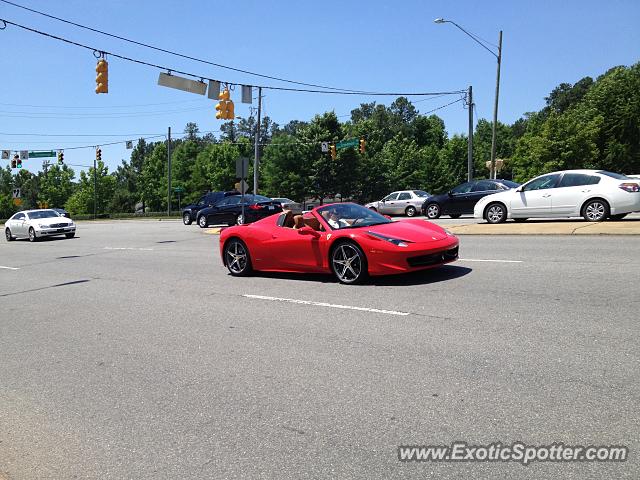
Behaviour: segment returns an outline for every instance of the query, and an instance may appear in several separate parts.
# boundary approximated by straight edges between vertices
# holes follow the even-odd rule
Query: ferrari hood
[[[415,220],[405,220],[367,227],[366,230],[391,237],[412,242],[425,242],[437,240],[441,240],[447,237],[447,233],[440,227],[432,223],[417,219]]]

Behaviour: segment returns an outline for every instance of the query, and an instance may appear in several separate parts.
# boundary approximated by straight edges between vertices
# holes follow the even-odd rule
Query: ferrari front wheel
[[[332,270],[339,281],[344,284],[355,284],[360,283],[366,279],[368,275],[367,262],[365,254],[359,246],[353,243],[345,243],[338,244],[332,251],[331,258]]]
[[[224,253],[225,263],[231,275],[236,276],[248,276],[252,271],[251,261],[247,247],[241,240],[235,238],[228,241],[224,249]]]

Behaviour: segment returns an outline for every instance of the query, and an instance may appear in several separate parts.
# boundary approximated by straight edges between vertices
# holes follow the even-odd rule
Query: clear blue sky
[[[443,91],[465,89],[472,84],[479,118],[492,119],[496,59],[451,24],[437,25],[432,22],[437,16],[450,19],[492,43],[497,43],[498,31],[503,30],[503,58],[499,120],[510,124],[525,112],[540,110],[548,93],[561,82],[573,83],[585,76],[598,76],[614,65],[630,65],[640,60],[640,4],[637,0],[501,1],[406,1],[402,2],[360,1],[256,1],[218,2],[153,0],[88,2],[84,0],[11,0],[19,4],[104,31],[229,66],[309,83],[369,91]],[[221,122],[215,119],[215,103],[205,97],[157,86],[159,70],[109,58],[109,95],[95,95],[95,59],[91,52],[9,26],[0,32],[2,47],[0,55],[0,149],[65,149],[65,163],[92,164],[93,149],[69,149],[166,133],[168,125],[179,135],[188,121],[196,122],[201,131],[218,131]],[[278,82],[242,74],[174,57],[81,29],[0,2],[0,18],[109,51],[153,63],[235,83],[288,86]],[[334,110],[344,121],[361,102],[389,103],[394,99],[265,91],[264,113],[282,126],[291,120],[308,120],[318,113]],[[459,103],[437,112],[444,120],[449,134],[467,132],[467,113]],[[122,145],[102,146],[103,158],[111,170],[131,153]],[[414,103],[424,113],[457,98],[446,97]],[[235,92],[236,115],[248,116],[249,106],[240,103],[239,91]],[[35,172],[41,168],[42,160],[29,160],[24,166]]]

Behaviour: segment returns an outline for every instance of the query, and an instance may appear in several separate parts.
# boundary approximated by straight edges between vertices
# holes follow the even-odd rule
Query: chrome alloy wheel
[[[588,221],[600,221],[605,217],[606,213],[606,206],[602,202],[598,201],[592,201],[586,206],[584,214]]]
[[[431,204],[427,206],[427,217],[430,219],[435,219],[439,218],[440,214],[440,207],[436,204]]]
[[[238,241],[235,241],[226,247],[226,260],[227,266],[231,273],[236,274],[242,274],[245,270],[247,266],[247,261],[248,257],[246,249],[243,244]]]
[[[338,246],[333,253],[332,262],[333,270],[340,281],[344,283],[355,283],[361,278],[363,271],[363,260],[361,252],[357,247],[351,244],[343,244]]]
[[[498,204],[493,204],[495,205],[490,206],[486,214],[486,218],[489,223],[498,223],[502,222],[505,218],[506,213],[504,207]]]

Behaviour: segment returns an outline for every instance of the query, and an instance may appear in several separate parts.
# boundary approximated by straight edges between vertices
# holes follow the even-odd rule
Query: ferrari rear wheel
[[[240,240],[235,238],[228,241],[224,249],[224,253],[225,263],[231,275],[236,276],[247,276],[252,272],[252,268],[248,250],[245,244]]]
[[[334,273],[338,280],[344,284],[355,284],[360,283],[366,279],[368,275],[368,270],[366,256],[359,246],[351,242],[338,244],[332,251],[331,258],[331,266]]]

